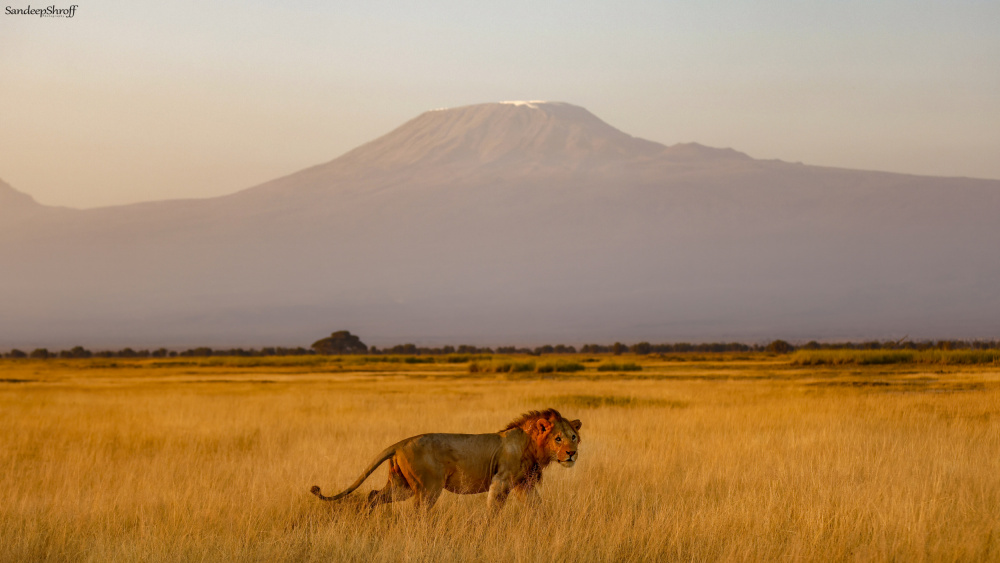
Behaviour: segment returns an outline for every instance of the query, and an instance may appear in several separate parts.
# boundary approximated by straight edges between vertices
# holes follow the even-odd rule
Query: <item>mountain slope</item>
[[[42,212],[47,208],[38,203],[29,195],[16,190],[4,181],[0,179],[0,216],[9,221],[15,220],[20,216]]]
[[[8,306],[0,330],[0,345],[246,345],[307,343],[335,328],[349,328],[374,344],[406,341],[492,344],[624,339],[671,340],[861,337],[970,337],[999,335],[1000,252],[997,248],[1000,181],[934,178],[824,168],[755,160],[735,151],[691,144],[668,147],[621,133],[583,109],[567,104],[529,102],[488,104],[428,112],[335,160],[223,198],[164,202],[81,211],[37,219],[0,238],[0,260],[13,266],[0,274],[0,293],[19,298]]]

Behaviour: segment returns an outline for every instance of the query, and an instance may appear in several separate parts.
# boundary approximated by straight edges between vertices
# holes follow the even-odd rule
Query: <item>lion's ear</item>
[[[547,420],[543,419],[538,419],[536,422],[536,428],[540,434],[544,434],[548,432],[551,428],[551,424]]]
[[[582,426],[582,421],[578,419],[576,420],[570,421],[570,425],[577,431],[579,431]]]

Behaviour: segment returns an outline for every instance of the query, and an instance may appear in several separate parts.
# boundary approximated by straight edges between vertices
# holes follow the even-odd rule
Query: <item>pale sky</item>
[[[91,207],[151,200],[223,195],[332,159],[430,109],[504,100],[552,100],[579,104],[626,133],[663,143],[692,142],[737,149],[755,157],[830,166],[922,174],[1000,179],[1000,1],[734,1],[410,2],[110,1],[80,1],[72,19],[7,14],[0,6],[0,178],[44,204]],[[13,8],[28,7],[23,0],[6,4]]]

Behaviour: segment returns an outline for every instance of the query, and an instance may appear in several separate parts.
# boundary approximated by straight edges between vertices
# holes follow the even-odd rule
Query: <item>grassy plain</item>
[[[458,560],[509,561],[983,561],[1000,559],[1000,365],[801,365],[789,356],[743,355],[687,358],[573,356],[584,371],[470,373],[470,357],[432,363],[321,357],[0,361],[0,561],[435,561]],[[321,503],[307,491],[315,483],[329,493],[347,486],[379,450],[398,439],[423,432],[490,432],[522,412],[550,406],[584,422],[579,463],[572,469],[547,469],[538,508],[510,502],[496,518],[488,517],[484,495],[459,496],[446,493],[427,520],[415,515],[409,502],[359,514],[357,502]],[[641,371],[596,371],[611,361],[641,365]],[[383,466],[360,490],[383,486],[386,471]]]

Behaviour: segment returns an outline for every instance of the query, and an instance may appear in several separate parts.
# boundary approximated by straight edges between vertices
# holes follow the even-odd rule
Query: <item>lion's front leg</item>
[[[513,488],[513,491],[517,497],[521,499],[526,505],[534,507],[539,506],[541,502],[541,497],[537,485],[533,483],[524,483]]]
[[[497,512],[501,509],[507,498],[511,490],[510,480],[499,474],[492,479],[488,494],[488,505],[493,512]]]

